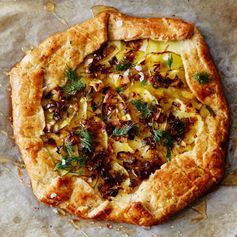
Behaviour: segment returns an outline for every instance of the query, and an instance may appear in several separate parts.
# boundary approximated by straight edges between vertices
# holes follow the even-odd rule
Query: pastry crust
[[[66,210],[83,218],[100,219],[118,221],[147,226],[163,222],[174,213],[183,208],[202,195],[211,187],[219,182],[224,172],[225,147],[229,126],[229,115],[228,106],[224,96],[219,76],[200,31],[194,25],[178,19],[162,18],[138,18],[124,15],[115,11],[104,11],[94,18],[73,27],[64,32],[51,36],[25,56],[10,72],[10,81],[12,89],[13,121],[14,136],[21,153],[31,180],[32,188],[34,193],[40,201]],[[123,40],[127,41],[147,38],[162,40],[179,40],[182,46],[181,55],[184,64],[185,74],[188,85],[192,92],[203,104],[211,105],[215,113],[215,117],[210,116],[206,117],[201,135],[197,138],[195,146],[189,153],[178,155],[164,165],[139,186],[138,190],[130,195],[129,201],[110,200],[103,200],[83,179],[76,177],[61,177],[53,171],[54,165],[52,161],[47,159],[50,155],[48,151],[44,146],[41,138],[45,124],[43,109],[41,103],[44,87],[52,88],[57,85],[61,86],[65,84],[64,73],[64,66],[69,60],[72,67],[76,68],[88,54],[92,53],[108,40]],[[195,72],[206,70],[211,76],[212,80],[209,84],[201,85],[194,78]]]

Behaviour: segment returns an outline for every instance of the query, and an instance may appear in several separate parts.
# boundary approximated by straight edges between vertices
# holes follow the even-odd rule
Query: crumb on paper
[[[58,210],[55,208],[53,208],[52,211],[57,214],[58,214]]]
[[[65,211],[61,209],[56,209],[58,210],[58,214],[63,215],[61,216],[66,216],[66,212]]]
[[[105,225],[107,226],[106,227],[109,229],[113,229],[113,225],[109,223]]]
[[[61,216],[66,216],[66,212],[63,210],[59,208],[57,209],[58,208],[53,208],[53,212]]]
[[[72,219],[68,222],[76,229],[78,230],[82,227],[80,227],[80,222],[79,224],[80,220],[78,219]]]
[[[14,163],[15,166],[22,169],[25,169],[25,163],[22,161],[18,160],[17,159]]]

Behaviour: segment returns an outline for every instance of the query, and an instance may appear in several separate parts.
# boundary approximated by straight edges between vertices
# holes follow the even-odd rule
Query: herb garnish
[[[114,89],[116,90],[115,91],[119,94],[126,89],[124,88],[118,87]]]
[[[171,160],[171,151],[173,146],[174,140],[174,139],[167,131],[155,130],[153,126],[152,129],[152,131],[154,136],[153,139],[157,142],[161,144],[166,146],[166,160],[169,161]]]
[[[65,73],[65,75],[68,80],[65,86],[62,87],[62,88],[68,96],[69,95],[73,95],[78,91],[79,91],[84,88],[85,88],[85,84],[79,79],[81,78],[77,76],[76,71],[71,68],[67,66]]]
[[[85,166],[86,161],[86,157],[80,156],[76,157],[78,156],[75,156],[71,157],[66,157],[62,158],[60,162],[56,164],[55,168],[54,169],[55,171],[64,169],[65,170],[70,170],[74,168],[79,166],[81,168]]]
[[[93,102],[91,103],[91,107],[93,111],[93,112],[97,110],[98,106],[95,102]]]
[[[170,70],[173,62],[173,56],[171,55],[169,55],[167,62],[167,66],[168,66]]]
[[[118,64],[116,65],[115,70],[118,71],[124,71],[134,66],[135,65],[129,62],[130,61],[123,60]]]
[[[75,81],[78,80],[78,76],[76,74],[75,69],[74,71],[71,67],[67,66],[66,68],[65,75],[67,79],[71,81]]]
[[[67,153],[68,156],[71,157],[73,156],[73,145],[72,144],[68,142],[68,143],[65,144],[65,149]]]
[[[124,126],[120,128],[118,128],[116,127],[113,131],[112,136],[124,136],[128,134],[131,129],[136,128],[136,125],[132,123],[131,124],[127,124]]]
[[[93,151],[92,150],[92,143],[93,141],[91,133],[86,129],[81,129],[83,130],[77,131],[76,130],[75,134],[79,135],[80,139],[80,141],[81,147],[85,149],[89,152]]]
[[[141,100],[133,100],[132,102],[131,100],[132,106],[133,104],[136,108],[141,114],[143,118],[148,118],[151,114],[153,111],[153,105],[150,105],[150,106],[145,102],[144,102]]]
[[[196,80],[201,84],[206,84],[210,82],[211,81],[210,74],[207,74],[209,73],[202,71],[204,72],[199,72],[194,75],[194,79]]]
[[[142,87],[143,86],[147,85],[147,80],[143,79],[141,82]]]

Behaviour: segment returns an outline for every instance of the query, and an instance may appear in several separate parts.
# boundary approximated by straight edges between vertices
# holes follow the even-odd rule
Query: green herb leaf
[[[127,135],[130,130],[137,127],[136,126],[136,125],[132,123],[131,124],[127,124],[121,128],[117,128],[117,126],[113,131],[112,136],[123,136]]]
[[[93,112],[97,110],[98,107],[96,103],[91,103],[91,107],[93,111]]]
[[[166,159],[167,161],[171,161],[171,155],[173,143],[167,143],[166,146]]]
[[[169,55],[167,62],[167,66],[168,66],[170,70],[173,62],[173,56],[171,55]]]
[[[75,70],[74,70],[68,66],[67,67],[65,73],[66,78],[71,81],[77,81],[79,79],[77,75]]]
[[[102,112],[99,117],[100,117],[101,120],[104,121],[106,120],[106,117],[104,113]]]
[[[84,88],[85,88],[85,84],[79,80],[77,81],[72,81],[72,82],[65,85],[65,87],[64,85],[62,89],[64,90],[66,94],[70,95],[74,95],[77,91],[79,91]]]
[[[161,144],[166,146],[166,160],[169,161],[171,160],[171,153],[174,141],[174,139],[167,131],[155,130],[153,126],[152,127],[153,137],[155,141]]]
[[[81,147],[85,149],[90,152],[92,151],[92,143],[93,141],[91,133],[86,129],[82,129],[81,131],[76,132],[76,134],[80,136],[80,141]]]
[[[133,100],[132,102],[131,100],[132,106],[133,104],[136,108],[141,114],[143,118],[148,118],[151,114],[153,111],[153,106],[148,106],[146,102],[144,102],[141,100]]]
[[[73,153],[73,145],[70,143],[66,143],[65,146],[66,151],[68,156],[71,157],[72,157]]]
[[[86,162],[86,160],[87,158],[82,156],[76,157],[78,156],[74,156],[72,157],[66,157],[62,158],[60,162],[57,163],[54,169],[54,170],[58,171],[56,170],[62,170],[62,169],[66,170],[70,170],[74,168],[80,167],[81,168],[85,166]]]
[[[206,84],[210,82],[211,80],[210,74],[209,74],[206,72],[199,72],[194,75],[194,79],[196,80],[201,84]]]
[[[125,90],[125,88],[121,88],[119,87],[115,89],[116,92],[120,94],[121,92]]]
[[[77,76],[76,71],[69,67],[68,66],[65,72],[65,76],[66,76],[68,80],[65,86],[62,87],[62,88],[68,96],[69,95],[73,95],[78,91],[79,91],[84,88],[85,88],[85,84],[81,81],[79,77]]]
[[[147,79],[146,81],[145,79],[141,81],[141,85],[145,86],[146,84],[147,86]]]
[[[125,60],[124,60],[122,61],[118,64],[116,65],[115,70],[118,71],[124,71],[134,66],[135,65]]]
[[[161,143],[161,139],[165,137],[166,133],[165,131],[157,130],[155,130],[153,129],[154,140],[157,142]]]

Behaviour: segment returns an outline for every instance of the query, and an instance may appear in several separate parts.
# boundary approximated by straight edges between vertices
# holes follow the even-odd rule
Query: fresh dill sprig
[[[123,60],[118,64],[116,65],[115,70],[118,71],[124,71],[134,66],[135,65],[130,62],[125,60]]]
[[[143,79],[141,82],[142,87],[143,86],[147,85],[147,80]]]
[[[93,144],[92,146],[93,140],[91,133],[86,129],[82,129],[82,130],[76,132],[77,136],[78,134],[80,138],[80,143],[81,147],[85,149],[89,152],[93,151],[92,150]]]
[[[141,114],[143,118],[147,118],[152,114],[153,110],[153,106],[151,104],[150,106],[145,102],[144,102],[141,100],[133,100],[132,102],[131,100],[132,106],[133,104],[136,108]]]
[[[125,90],[125,88],[120,87],[116,87],[118,88],[115,88],[115,91],[119,94]]]
[[[153,126],[152,127],[153,139],[157,142],[161,144],[166,146],[166,160],[169,161],[171,160],[171,153],[174,141],[174,138],[166,131],[159,130],[155,130]]]
[[[118,128],[116,127],[113,131],[112,136],[124,136],[128,134],[131,129],[136,128],[136,125],[132,123],[131,124],[127,124],[120,128]]]
[[[83,156],[74,156],[72,157],[66,157],[62,158],[60,162],[57,163],[54,169],[55,171],[60,170],[70,170],[74,168],[77,168],[79,166],[81,168],[85,166],[86,160],[87,158]]]
[[[73,155],[73,145],[71,143],[67,142],[65,145],[65,149],[67,153],[68,158],[69,157],[72,157]]]
[[[72,67],[67,66],[65,71],[65,75],[68,80],[73,81],[77,81],[79,78],[76,73],[76,71],[71,68]]]
[[[66,84],[63,88],[63,89],[67,95],[73,95],[78,91],[79,91],[84,88],[85,88],[85,84],[79,80],[80,81],[73,81],[70,83]]]
[[[173,62],[173,56],[171,55],[169,55],[167,62],[167,66],[168,66],[170,70]]]
[[[65,72],[65,75],[68,80],[65,86],[62,87],[62,88],[68,96],[69,95],[73,95],[78,91],[79,91],[84,88],[85,88],[85,84],[79,79],[81,78],[77,76],[76,71],[71,68],[68,65]]]

